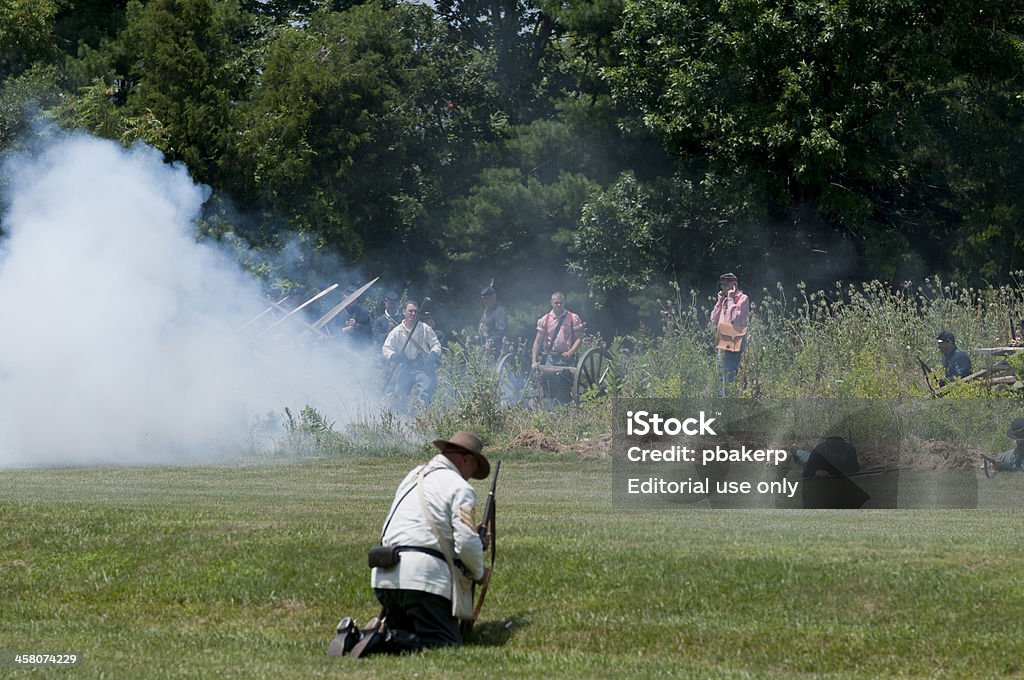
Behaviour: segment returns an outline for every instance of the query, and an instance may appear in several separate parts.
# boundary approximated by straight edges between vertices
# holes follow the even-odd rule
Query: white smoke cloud
[[[206,460],[240,452],[249,441],[254,418],[289,407],[295,412],[309,403],[337,423],[354,417],[356,408],[366,408],[370,389],[338,344],[302,346],[292,340],[300,327],[287,321],[249,345],[236,330],[266,308],[258,283],[214,246],[196,241],[194,224],[209,191],[193,181],[182,165],[166,165],[156,150],[139,144],[128,151],[116,143],[80,135],[52,135],[35,150],[7,157],[3,174],[11,179],[0,250],[0,466],[113,463],[133,464]],[[272,319],[249,326],[250,336]],[[275,335],[289,340],[270,344]]]

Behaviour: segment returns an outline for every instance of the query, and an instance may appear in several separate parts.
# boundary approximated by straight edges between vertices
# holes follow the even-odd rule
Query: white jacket
[[[427,506],[434,518],[442,539],[462,563],[467,573],[476,580],[482,578],[484,571],[483,545],[476,531],[475,508],[476,492],[446,456],[439,454],[428,462],[423,488]],[[422,512],[417,481],[422,466],[418,466],[404,478],[399,486],[385,523],[382,544],[390,546],[417,546],[442,551],[429,522]],[[401,552],[399,564],[389,569],[373,568],[371,575],[372,588],[418,590],[451,599],[451,576],[445,559],[414,551]]]
[[[403,347],[405,348],[404,355],[408,360],[415,360],[428,354],[434,354],[436,359],[440,357],[442,350],[435,332],[430,326],[421,322],[417,324],[412,333],[412,338],[407,344],[406,341],[410,334],[403,322],[390,331],[382,347],[383,358],[388,361],[392,356],[402,352]]]

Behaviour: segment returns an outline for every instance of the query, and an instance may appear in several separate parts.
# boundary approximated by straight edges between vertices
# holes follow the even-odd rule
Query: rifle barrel
[[[501,462],[499,459],[496,463],[491,486],[488,495],[480,527],[481,539],[486,535],[494,513],[495,505],[495,496],[497,480],[500,469]]]

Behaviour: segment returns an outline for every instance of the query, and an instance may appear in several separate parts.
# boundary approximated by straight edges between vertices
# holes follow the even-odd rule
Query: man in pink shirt
[[[716,303],[711,313],[711,321],[716,327],[716,343],[722,368],[722,383],[721,396],[726,396],[728,386],[735,380],[746,344],[750,310],[749,297],[738,288],[738,280],[735,274],[727,273],[720,276],[720,289]]]
[[[532,368],[537,369],[541,366],[573,366],[576,354],[582,342],[584,324],[579,316],[565,308],[565,296],[561,291],[555,291],[550,298],[551,310],[537,321],[535,341],[532,350]],[[572,378],[568,371],[551,372],[545,370],[544,375],[551,398],[560,403],[567,403],[570,398]]]

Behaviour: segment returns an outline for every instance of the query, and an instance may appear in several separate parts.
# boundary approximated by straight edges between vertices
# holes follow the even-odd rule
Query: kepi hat
[[[448,440],[440,439],[432,441],[433,445],[443,452],[448,448],[456,448],[473,455],[477,462],[476,472],[471,476],[475,479],[485,479],[489,476],[490,464],[487,458],[482,455],[483,442],[476,434],[465,431],[457,431]]]
[[[1006,433],[1007,437],[1013,440],[1024,440],[1024,418],[1017,418],[1012,421]]]

